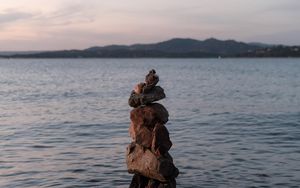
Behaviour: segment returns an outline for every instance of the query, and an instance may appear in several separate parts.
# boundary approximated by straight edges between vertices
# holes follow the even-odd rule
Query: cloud
[[[292,12],[299,13],[300,5],[300,1],[298,0],[284,0],[286,1],[281,0],[283,1],[279,1],[276,3],[270,4],[265,10],[265,11],[280,12],[286,13],[288,12]]]
[[[148,42],[159,41],[175,37],[189,37],[199,39],[214,37],[222,39],[253,40],[257,37],[261,41],[276,41],[280,40],[284,43],[292,43],[291,35],[294,39],[294,43],[300,42],[296,35],[300,28],[298,23],[300,0],[228,0],[224,1],[216,0],[189,0],[188,3],[181,0],[112,0],[108,1],[90,0],[28,0],[24,1],[18,0],[0,0],[0,38],[4,48],[8,45],[26,49],[26,42],[29,49],[51,49],[74,48],[83,48],[93,45],[104,45],[114,43],[120,43],[129,44],[139,42]]]
[[[36,21],[42,23],[49,25],[67,25],[76,23],[89,22],[93,21],[94,15],[92,10],[91,12],[91,7],[85,5],[79,4],[73,4],[75,3],[71,4],[73,5],[63,6],[55,10],[47,12],[43,12],[39,17],[37,17]]]
[[[20,20],[29,19],[33,17],[34,15],[34,14],[26,12],[24,12],[16,10],[9,9],[7,10],[6,10],[1,13],[0,14],[0,24],[12,23],[13,22]]]

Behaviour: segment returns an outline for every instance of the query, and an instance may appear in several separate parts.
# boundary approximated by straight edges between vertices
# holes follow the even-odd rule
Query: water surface
[[[159,85],[164,88],[168,97],[160,102],[168,109],[170,116],[167,126],[173,145],[170,151],[180,172],[177,182],[180,187],[299,187],[300,181],[300,59],[0,59],[0,187],[11,188],[22,187],[128,187],[132,176],[127,173],[125,161],[125,149],[130,140],[128,133],[130,107],[126,103],[134,84],[142,81],[149,69],[155,68],[160,76]]]

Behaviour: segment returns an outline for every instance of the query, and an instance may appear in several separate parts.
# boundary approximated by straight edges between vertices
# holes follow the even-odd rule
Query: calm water
[[[127,173],[125,161],[125,149],[130,140],[128,133],[130,107],[126,103],[134,84],[143,80],[149,69],[155,68],[160,76],[160,84],[165,90],[167,97],[162,102],[169,111],[171,119],[167,124],[174,146],[170,150],[181,173],[177,179],[178,187],[291,187],[299,187],[300,183],[300,59],[148,59],[38,59],[14,60],[0,59],[0,188],[29,187],[108,187],[128,187],[132,176]]]

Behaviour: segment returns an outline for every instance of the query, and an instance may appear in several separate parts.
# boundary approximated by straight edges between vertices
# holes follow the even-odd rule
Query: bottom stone
[[[143,147],[133,142],[127,148],[127,154],[126,159],[128,171],[129,173],[133,173],[142,175],[150,179],[154,179],[164,183],[168,182],[178,176],[179,172],[177,168],[174,165],[171,157],[162,156],[162,157],[157,158],[150,150]]]
[[[137,174],[134,174],[130,185],[129,188],[176,188],[176,181],[177,180],[173,179],[165,183],[163,183],[153,179],[150,179],[141,175]]]

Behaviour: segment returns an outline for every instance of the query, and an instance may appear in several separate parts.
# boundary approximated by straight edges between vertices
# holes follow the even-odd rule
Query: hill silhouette
[[[296,46],[291,47],[285,46],[276,46],[259,43],[246,43],[233,40],[219,40],[214,38],[210,38],[202,41],[188,38],[174,38],[169,40],[161,42],[149,44],[118,45],[98,46],[91,47],[83,50],[71,50],[49,51],[32,53],[9,55],[3,55],[0,57],[19,58],[137,58],[148,57],[159,58],[163,57],[170,58],[190,58],[213,57],[299,57],[300,51],[297,51],[298,47]]]

